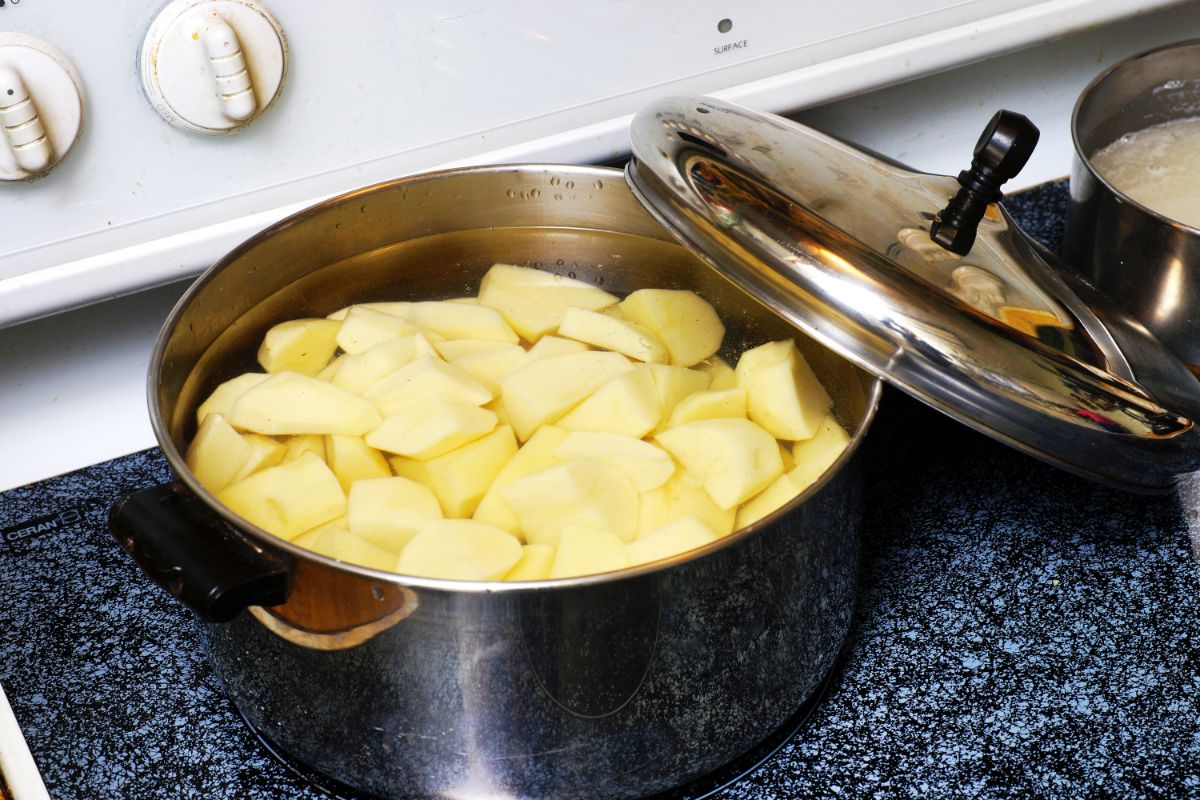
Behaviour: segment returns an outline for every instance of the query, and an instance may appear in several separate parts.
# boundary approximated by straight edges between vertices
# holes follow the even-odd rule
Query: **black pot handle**
[[[110,511],[109,528],[121,546],[147,575],[207,622],[225,622],[233,619],[245,608],[252,605],[273,606],[285,602],[291,589],[292,563],[285,555],[269,552],[222,520],[189,492],[182,484],[175,482],[134,492],[116,503]]]

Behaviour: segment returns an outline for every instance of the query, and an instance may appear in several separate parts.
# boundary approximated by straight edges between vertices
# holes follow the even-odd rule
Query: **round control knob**
[[[0,32],[0,181],[22,181],[43,175],[64,158],[77,140],[83,122],[83,101],[82,84],[71,62],[49,43],[28,35]]]
[[[171,0],[151,23],[139,53],[139,68],[146,95],[157,112],[172,126],[194,133],[214,135],[233,133],[257,118],[275,100],[286,78],[288,51],[282,28],[266,9],[254,0]]]

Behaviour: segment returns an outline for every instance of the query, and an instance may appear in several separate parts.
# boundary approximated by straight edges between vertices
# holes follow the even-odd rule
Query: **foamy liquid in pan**
[[[1092,166],[1111,186],[1142,205],[1167,217],[1190,226],[1200,228],[1200,183],[1196,180],[1200,172],[1200,117],[1171,121],[1124,135],[1091,157]]]

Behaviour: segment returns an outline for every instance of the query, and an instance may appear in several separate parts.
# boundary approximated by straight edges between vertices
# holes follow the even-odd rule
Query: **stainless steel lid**
[[[999,204],[989,205],[967,256],[955,255],[930,240],[930,223],[960,188],[955,178],[919,173],[785,119],[706,98],[670,98],[637,114],[632,126],[633,157],[626,174],[632,189],[652,213],[686,245],[744,290],[839,354],[967,425],[1048,462],[1107,484],[1140,491],[1165,491],[1181,475],[1200,468],[1200,434],[1191,421],[1200,415],[1200,382],[1150,334],[1024,234]]]

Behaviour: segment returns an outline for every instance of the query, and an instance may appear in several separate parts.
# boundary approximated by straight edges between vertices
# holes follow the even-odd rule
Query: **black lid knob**
[[[1002,109],[992,117],[975,146],[971,168],[959,173],[958,180],[961,188],[944,209],[936,215],[930,226],[931,239],[944,248],[959,255],[968,255],[975,240],[977,228],[988,204],[1002,200],[1001,186],[1019,173],[1031,156],[1040,136],[1038,129],[1026,116]]]

